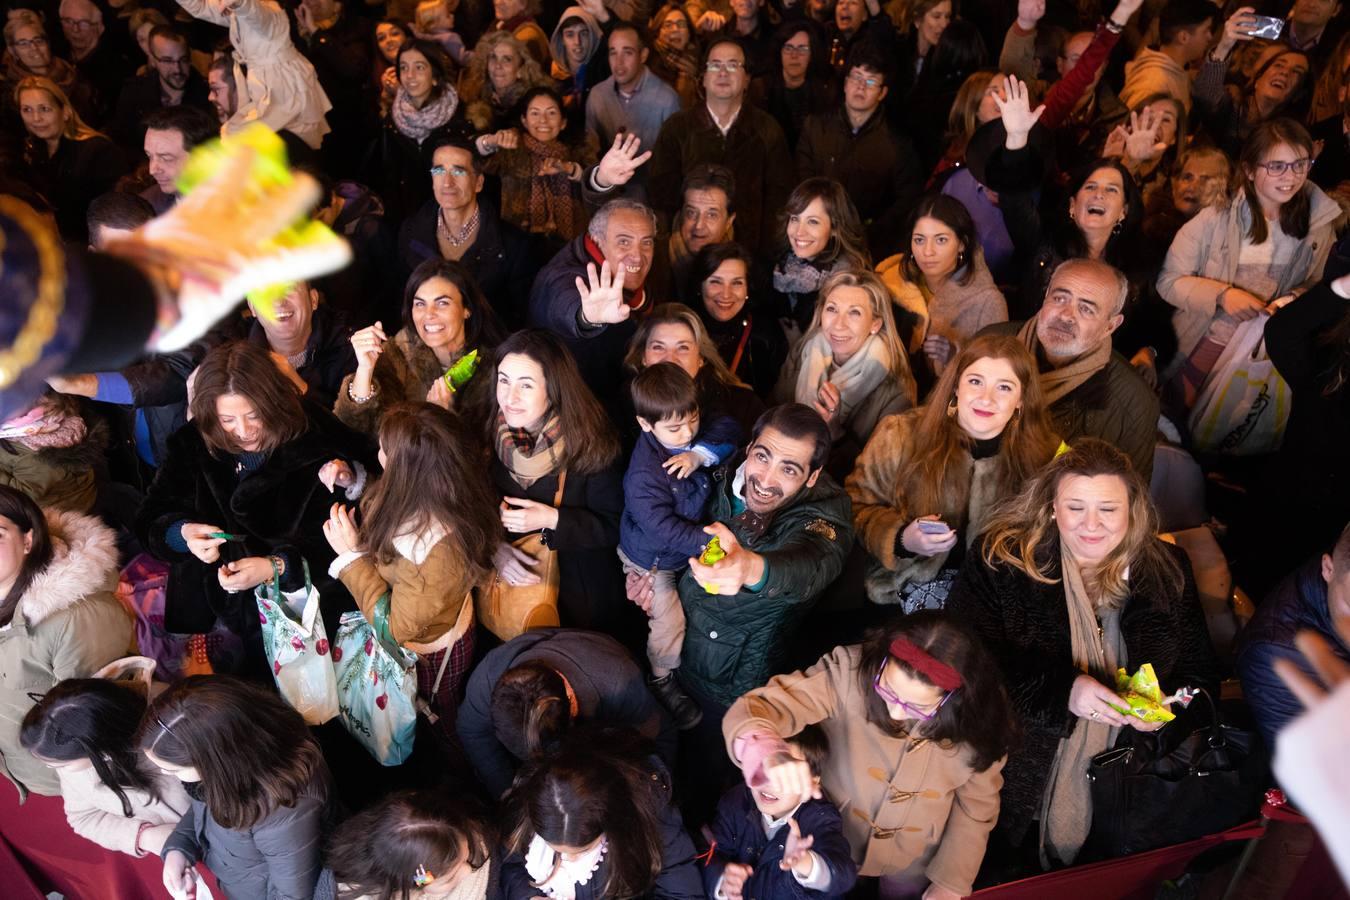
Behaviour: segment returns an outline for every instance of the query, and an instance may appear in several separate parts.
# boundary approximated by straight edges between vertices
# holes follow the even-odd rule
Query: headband
[[[894,657],[907,663],[937,686],[947,691],[953,691],[962,686],[963,680],[959,672],[950,666],[941,662],[903,636],[894,639],[889,646],[889,653]]]

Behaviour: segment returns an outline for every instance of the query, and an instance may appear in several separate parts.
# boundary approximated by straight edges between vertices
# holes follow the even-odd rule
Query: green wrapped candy
[[[1159,722],[1164,723],[1170,722],[1176,717],[1168,708],[1161,703],[1162,695],[1157,677],[1151,664],[1145,663],[1131,676],[1122,668],[1118,669],[1116,675],[1116,691],[1125,705],[1112,704],[1112,708],[1125,715],[1132,715],[1146,722],[1155,723]]]
[[[449,389],[453,393],[466,384],[476,373],[478,366],[478,351],[474,349],[463,356],[447,369],[443,376],[444,382]]]

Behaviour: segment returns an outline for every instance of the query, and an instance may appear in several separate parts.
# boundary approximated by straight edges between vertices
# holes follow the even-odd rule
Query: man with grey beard
[[[1064,261],[1053,271],[1041,309],[1035,319],[1022,323],[1005,323],[985,329],[990,333],[1017,334],[1035,355],[1040,371],[1041,386],[1060,437],[1069,444],[1079,437],[1095,437],[1111,443],[1130,456],[1135,468],[1146,481],[1151,477],[1157,423],[1160,409],[1158,397],[1125,359],[1112,351],[1111,335],[1124,322],[1123,310],[1130,286],[1124,274],[1105,262],[1081,258]]]

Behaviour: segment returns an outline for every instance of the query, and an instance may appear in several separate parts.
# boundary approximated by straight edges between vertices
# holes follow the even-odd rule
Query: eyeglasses
[[[810,44],[784,44],[782,48],[783,52],[795,55],[802,55],[809,54],[811,49]]]
[[[442,177],[448,174],[456,178],[461,178],[466,177],[469,173],[467,169],[461,166],[454,166],[448,167],[437,165],[430,168],[430,173],[432,177]]]
[[[852,73],[847,76],[847,80],[855,84],[863,86],[870,90],[881,86],[882,82],[879,78],[870,78],[858,73]]]
[[[888,704],[898,706],[908,714],[925,721],[932,719],[938,712],[955,691],[948,691],[932,710],[927,710],[902,700],[881,681],[886,665],[884,660],[873,679],[873,686],[876,693]]]
[[[156,63],[167,65],[171,65],[176,67],[185,68],[190,65],[190,58],[186,56],[177,58],[169,57],[152,56]]]
[[[706,66],[708,72],[717,73],[725,72],[734,74],[740,72],[744,65],[742,62],[733,60],[717,60],[715,61],[709,61]]]
[[[78,30],[93,29],[102,23],[94,20],[84,19],[79,19],[61,18],[60,22],[65,29],[72,30]]]
[[[12,46],[18,49],[25,50],[30,50],[36,47],[44,47],[49,45],[49,41],[44,37],[36,37],[34,38],[14,41]]]
[[[1270,177],[1278,177],[1291,170],[1297,175],[1305,175],[1312,163],[1312,158],[1305,157],[1292,161],[1283,161],[1279,160],[1256,164],[1256,166],[1265,170]]]

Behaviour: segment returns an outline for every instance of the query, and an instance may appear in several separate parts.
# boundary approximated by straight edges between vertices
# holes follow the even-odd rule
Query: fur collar
[[[17,605],[16,618],[21,616],[30,628],[73,605],[96,591],[111,589],[117,572],[118,554],[113,531],[95,517],[55,509],[46,511],[53,548],[53,559],[32,581]]]

